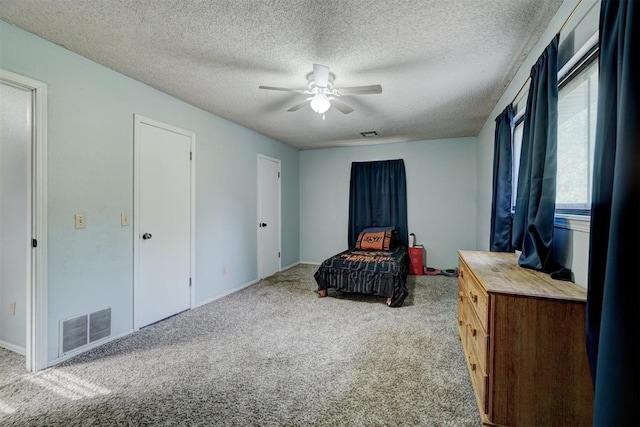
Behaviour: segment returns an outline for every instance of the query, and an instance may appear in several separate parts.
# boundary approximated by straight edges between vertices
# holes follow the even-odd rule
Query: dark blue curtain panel
[[[640,1],[616,1],[602,0],[599,31],[600,44],[598,108],[597,113],[590,234],[589,272],[587,306],[587,348],[595,395],[594,426],[640,426],[640,320],[640,289],[636,272],[640,261],[640,73]]]
[[[524,120],[523,138],[520,161],[512,240],[513,247],[522,252],[518,261],[520,266],[552,274],[556,279],[571,280],[571,272],[560,265],[555,259],[552,253],[554,230],[557,164],[558,90],[557,73],[558,37],[557,34],[531,69],[531,78]]]
[[[494,146],[493,177],[492,190],[493,190],[491,212],[490,251],[499,252],[514,252],[511,242],[512,226],[511,210],[512,188],[512,129],[514,113],[512,104],[509,104],[501,114],[495,119],[496,123]]]

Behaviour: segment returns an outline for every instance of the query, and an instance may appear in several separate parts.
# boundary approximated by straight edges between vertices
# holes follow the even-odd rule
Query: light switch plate
[[[86,219],[84,214],[78,213],[80,214],[75,214],[75,228],[77,229],[81,229],[86,228]]]
[[[130,224],[129,219],[129,215],[125,213],[121,213],[121,226],[129,226]]]

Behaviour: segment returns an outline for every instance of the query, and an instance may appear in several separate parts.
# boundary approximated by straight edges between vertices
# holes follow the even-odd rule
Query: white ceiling
[[[300,149],[359,144],[423,140],[476,135],[517,70],[563,0],[188,0],[1,0],[0,18],[105,66],[209,112]],[[257,89],[259,85],[305,88],[314,62],[329,66],[335,77],[335,87],[381,84],[382,94],[340,97],[356,111],[346,115],[331,107],[324,120],[307,106],[295,112],[285,111],[305,98],[301,94]],[[364,139],[359,132],[377,131],[380,136]]]

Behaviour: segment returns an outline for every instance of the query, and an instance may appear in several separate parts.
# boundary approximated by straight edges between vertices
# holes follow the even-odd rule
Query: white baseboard
[[[196,304],[194,307],[195,308],[208,304],[214,301],[234,293],[253,285],[259,282],[259,280],[255,279],[240,286],[232,289],[222,294],[202,301]]]
[[[3,341],[0,340],[0,347],[4,348],[10,351],[12,351],[21,355],[26,356],[26,349],[23,347],[17,346],[13,344]]]
[[[291,268],[295,267],[295,266],[300,264],[300,262],[296,262],[294,263],[284,267],[282,267],[280,271],[285,271]]]
[[[135,331],[132,329],[130,330],[114,336],[110,336],[81,347],[77,349],[70,351],[62,356],[47,362],[47,367],[51,367],[71,358],[88,351],[115,340],[129,335]]]
[[[322,264],[320,262],[304,261],[300,261],[299,264],[316,265],[318,266]]]
[[[232,294],[257,283],[261,280],[255,279],[240,286],[232,289],[222,294],[202,301],[196,304],[194,307],[195,308],[208,304],[216,300]],[[305,264],[302,262],[296,262],[280,269],[280,273],[294,267],[300,264]],[[320,265],[320,263],[310,263],[315,264]]]

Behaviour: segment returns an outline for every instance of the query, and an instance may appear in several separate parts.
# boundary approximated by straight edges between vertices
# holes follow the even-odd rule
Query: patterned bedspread
[[[408,271],[409,260],[407,248],[402,245],[391,251],[375,251],[347,250],[329,258],[324,261],[314,275],[320,291],[330,288],[334,288],[342,292],[352,292],[375,295],[392,298],[391,307],[398,307],[402,305],[408,293],[406,282]]]

